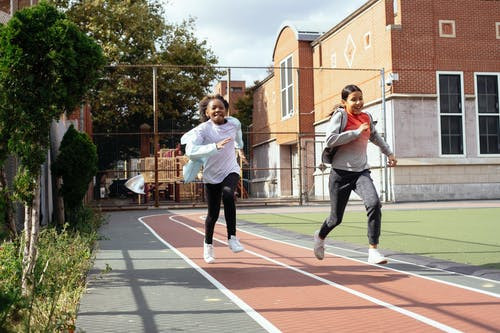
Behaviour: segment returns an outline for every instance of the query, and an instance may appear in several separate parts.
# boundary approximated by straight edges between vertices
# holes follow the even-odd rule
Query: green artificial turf
[[[382,210],[382,230],[379,248],[415,254],[448,260],[455,262],[500,269],[500,208],[468,208],[464,209],[406,210]],[[238,214],[238,219],[264,224],[275,227],[310,235],[320,227],[327,214],[323,213],[308,213],[276,214]],[[336,239],[355,244],[367,244],[367,238],[366,213],[346,211],[343,222],[328,235],[331,240]]]

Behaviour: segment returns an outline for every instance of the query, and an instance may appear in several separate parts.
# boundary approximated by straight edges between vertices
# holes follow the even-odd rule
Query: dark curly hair
[[[204,122],[208,120],[209,119],[206,115],[206,111],[209,103],[211,102],[209,101],[216,99],[220,100],[223,104],[227,111],[229,107],[229,103],[225,100],[223,96],[219,94],[214,94],[216,95],[208,95],[203,98],[200,102],[199,104],[200,122]]]
[[[357,86],[353,84],[349,84],[351,85],[347,85],[342,89],[341,94],[341,98],[343,101],[347,101],[348,96],[353,92],[357,91],[362,93],[362,90]],[[333,115],[338,108],[343,108],[343,105],[340,103],[334,106],[332,111],[329,116]]]

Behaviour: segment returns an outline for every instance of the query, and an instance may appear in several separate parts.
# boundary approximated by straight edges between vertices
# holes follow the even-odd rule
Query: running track
[[[312,331],[357,332],[365,331],[380,332],[500,332],[500,295],[420,276],[383,266],[370,265],[363,261],[327,253],[323,262],[315,259],[310,248],[264,237],[238,229],[238,236],[245,249],[242,253],[234,254],[226,247],[226,226],[217,224],[214,237],[216,264],[206,264],[202,257],[204,226],[201,216],[196,214],[171,215],[167,214],[147,216],[140,219],[159,239],[189,263],[269,332],[308,332]]]

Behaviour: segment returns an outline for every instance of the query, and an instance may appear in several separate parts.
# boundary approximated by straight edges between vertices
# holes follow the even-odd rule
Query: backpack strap
[[[325,147],[323,150],[321,158],[323,164],[331,164],[334,156],[338,148],[339,147]],[[336,110],[331,116],[330,119],[336,112],[340,112],[341,114],[341,124],[339,130],[339,134],[344,131],[347,124],[347,115],[345,109],[339,107]]]

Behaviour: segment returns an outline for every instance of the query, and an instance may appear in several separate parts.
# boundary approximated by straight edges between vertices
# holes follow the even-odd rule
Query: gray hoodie
[[[366,144],[357,140],[360,136],[362,131],[358,129],[344,131],[347,123],[347,112],[342,108],[338,108],[331,117],[327,129],[325,146],[330,149],[335,148],[335,153],[331,162],[332,168],[350,171],[359,172],[369,168],[367,160]],[[367,113],[370,117],[370,136],[369,140],[380,148],[383,154],[390,156],[392,152],[389,146],[377,132],[371,115]],[[324,160],[322,162],[328,162]]]

